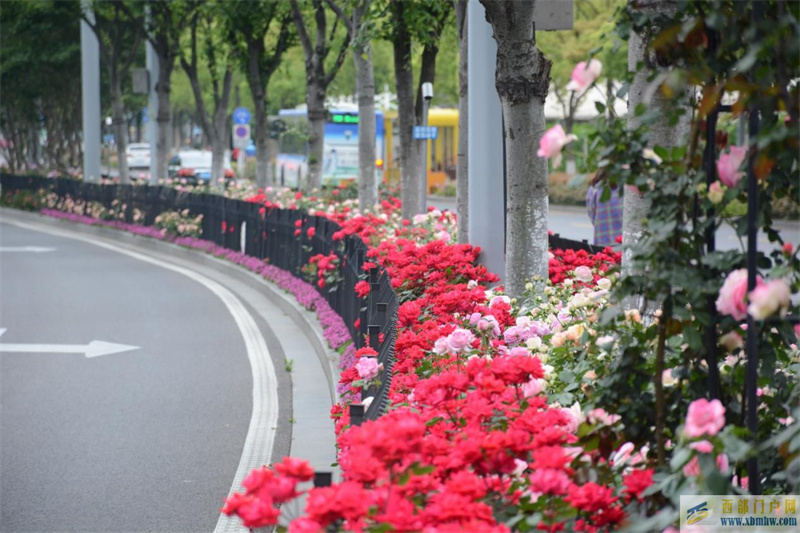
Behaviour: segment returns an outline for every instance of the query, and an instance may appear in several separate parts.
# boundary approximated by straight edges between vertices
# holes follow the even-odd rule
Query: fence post
[[[363,404],[350,404],[349,408],[350,420],[350,424],[353,426],[361,426],[364,420],[365,412],[365,408]]]

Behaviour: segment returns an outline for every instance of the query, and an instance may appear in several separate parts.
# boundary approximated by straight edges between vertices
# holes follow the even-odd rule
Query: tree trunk
[[[520,2],[510,3],[503,0],[482,0],[498,46],[495,81],[503,109],[505,129],[507,181],[506,248],[506,291],[511,297],[519,296],[524,292],[527,279],[539,279],[537,285],[543,295],[544,282],[548,277],[548,199],[547,160],[536,156],[536,148],[545,129],[544,104],[549,85],[551,63],[535,46],[533,36],[533,16],[534,2]]]
[[[157,124],[157,138],[155,150],[156,172],[150,178],[150,183],[155,186],[160,179],[166,179],[168,175],[168,167],[170,143],[169,141],[170,135],[171,110],[170,103],[170,78],[172,70],[172,61],[163,57],[159,57],[159,80],[156,86],[158,101]]]
[[[649,101],[645,101],[645,94],[649,85],[648,78],[652,73],[655,57],[648,57],[646,38],[631,31],[629,43],[628,64],[629,71],[635,73],[629,92],[627,126],[632,130],[641,126],[641,119],[635,115],[635,108],[641,103],[646,104],[650,110],[658,110],[660,119],[650,127],[649,137],[650,145],[668,148],[683,144],[686,140],[690,129],[691,113],[684,114],[675,125],[669,125],[669,111],[675,107],[675,99],[666,99],[660,91],[653,91]],[[623,198],[623,237],[624,249],[622,263],[623,273],[630,273],[633,253],[633,248],[640,239],[644,229],[644,221],[651,207],[650,201],[644,194],[626,188]],[[669,15],[675,13],[676,5],[675,0],[637,0],[637,5],[640,9],[651,13],[662,12]],[[640,63],[644,66],[637,70]]]
[[[130,183],[130,179],[126,153],[127,142],[126,129],[127,123],[124,116],[125,109],[122,94],[120,79],[115,67],[110,67],[110,76],[112,103],[112,120],[117,151],[119,176],[121,184],[126,185]]]
[[[271,166],[271,160],[269,152],[269,145],[268,118],[266,112],[266,103],[264,98],[257,99],[254,94],[255,128],[256,164],[256,182],[258,187],[262,188],[273,185]]]
[[[467,19],[467,0],[457,0],[455,6],[456,19],[459,38],[459,113],[458,136],[457,173],[456,182],[457,212],[458,218],[457,223],[458,243],[469,243],[469,228],[468,147],[468,46]]]
[[[398,29],[398,35],[394,43],[394,66],[396,82],[400,147],[401,187],[402,213],[403,218],[409,219],[423,211],[419,193],[421,185],[421,179],[419,167],[419,150],[415,149],[413,137],[414,115],[414,98],[413,77],[411,65],[411,40],[406,28],[401,25]],[[399,11],[403,8],[403,3],[399,1],[398,6]]]
[[[374,76],[371,52],[370,48],[355,47],[353,53],[356,70],[359,121],[358,132],[359,174],[358,190],[359,194],[359,207],[362,213],[373,210],[377,201],[376,192],[376,173],[375,169],[376,153],[376,122],[374,96],[375,92]]]
[[[325,105],[325,90],[315,81],[308,80],[307,97],[307,110],[310,126],[309,141],[308,170],[307,177],[304,184],[297,184],[307,193],[321,189],[322,181],[322,166],[324,154],[324,133],[327,116]]]

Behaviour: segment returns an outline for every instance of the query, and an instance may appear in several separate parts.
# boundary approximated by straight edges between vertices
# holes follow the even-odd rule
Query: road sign
[[[248,124],[251,119],[251,113],[247,108],[239,107],[234,110],[232,117],[235,124]]]
[[[234,148],[238,148],[243,149],[247,147],[249,143],[250,139],[250,126],[246,124],[237,124],[233,126],[233,144]]]
[[[438,127],[432,126],[414,126],[413,133],[413,138],[422,140],[427,139],[436,139],[438,132]]]

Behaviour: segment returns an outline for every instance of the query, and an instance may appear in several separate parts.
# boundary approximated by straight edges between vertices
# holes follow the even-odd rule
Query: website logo
[[[696,524],[709,516],[708,502],[705,501],[700,504],[690,508],[687,510],[686,519],[686,524],[691,525]]]

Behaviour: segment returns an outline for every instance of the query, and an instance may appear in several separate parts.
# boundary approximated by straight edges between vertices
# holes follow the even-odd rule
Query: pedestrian
[[[602,168],[595,175],[586,193],[586,205],[589,217],[594,227],[594,244],[602,246],[613,246],[622,232],[622,199],[617,185],[609,184],[605,178],[605,172]],[[610,189],[610,195],[606,201],[601,200],[606,187]]]

